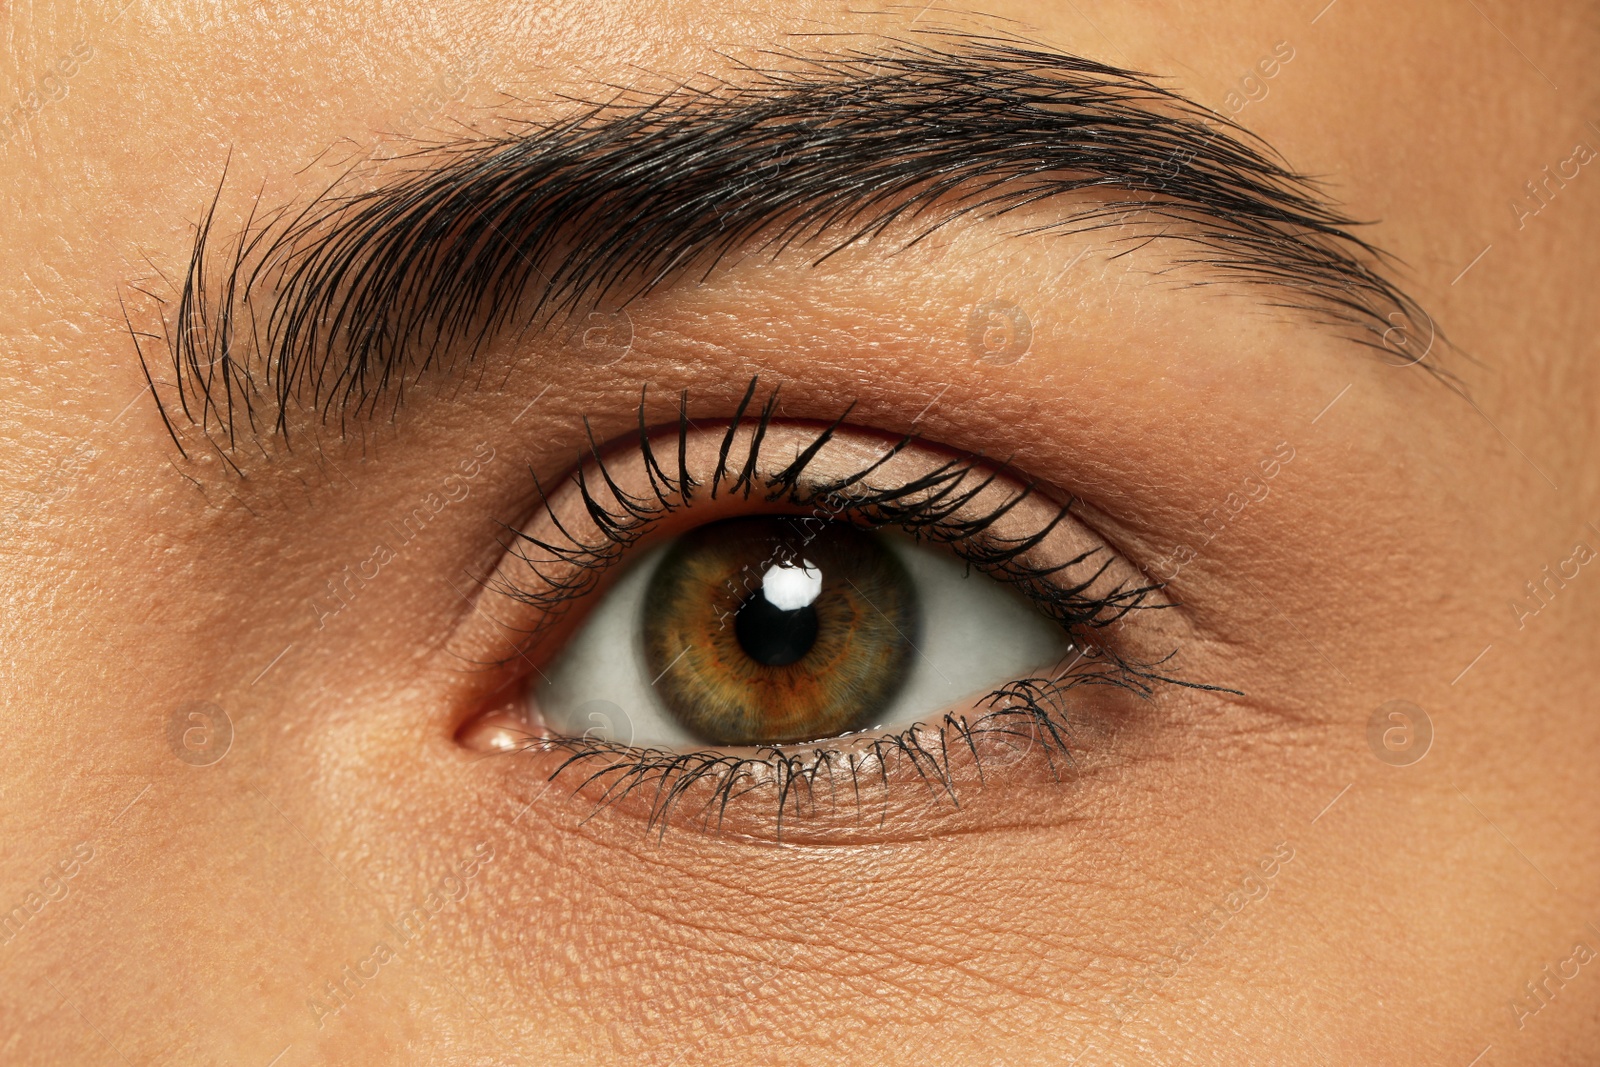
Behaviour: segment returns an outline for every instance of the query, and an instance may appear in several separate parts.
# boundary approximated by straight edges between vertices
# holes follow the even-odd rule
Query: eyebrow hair
[[[1109,231],[1132,250],[1158,240],[1177,244],[1173,267],[1203,266],[1205,279],[1262,287],[1267,306],[1294,310],[1373,348],[1384,347],[1396,314],[1421,322],[1420,308],[1377,269],[1387,257],[1352,232],[1356,225],[1250,132],[1143,75],[1015,41],[937,30],[912,41],[886,39],[875,51],[768,52],[769,66],[742,65],[732,77],[650,93],[622,88],[608,101],[573,100],[574,114],[421,149],[368,189],[349,190],[349,174],[301,207],[251,216],[233,243],[213,254],[217,199],[200,223],[172,318],[162,315],[179,410],[206,434],[219,429],[234,448],[238,421],[288,437],[290,410],[306,407],[344,425],[437,366],[472,361],[507,330],[528,331],[605,300],[621,305],[691,274],[703,277],[732,253],[817,247],[816,261],[900,223],[915,223],[907,247],[960,217],[996,218],[1032,205],[1061,204],[1061,218],[1022,233]],[[182,451],[168,406],[150,380],[169,430]]]

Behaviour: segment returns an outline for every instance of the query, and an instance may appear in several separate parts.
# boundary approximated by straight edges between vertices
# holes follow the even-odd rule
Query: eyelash
[[[648,822],[663,829],[675,805],[697,784],[712,786],[705,817],[720,822],[732,800],[768,782],[777,795],[776,827],[781,835],[785,813],[816,802],[818,784],[837,787],[841,774],[859,809],[864,779],[874,779],[888,794],[890,761],[903,756],[923,783],[956,800],[951,748],[970,752],[980,778],[984,766],[977,739],[1020,737],[1041,750],[1053,779],[1060,780],[1058,760],[1072,760],[1063,697],[1068,691],[1091,685],[1116,687],[1148,700],[1158,685],[1233,692],[1168,676],[1160,670],[1176,652],[1150,663],[1132,661],[1102,643],[1084,642],[1081,635],[1122,622],[1131,612],[1173,606],[1146,603],[1163,586],[1120,583],[1106,593],[1087,594],[1111,566],[1108,549],[1094,548],[1053,566],[1032,566],[1025,558],[1063,521],[1076,501],[1058,506],[1054,518],[1026,537],[1000,538],[990,529],[1037,490],[1031,482],[975,518],[955,517],[1008,469],[1003,465],[979,474],[980,457],[959,457],[912,481],[892,487],[867,487],[866,478],[918,439],[908,434],[858,472],[806,491],[801,486],[808,467],[844,424],[853,404],[827,425],[786,468],[761,480],[755,473],[779,396],[775,387],[761,405],[747,451],[732,464],[729,455],[759,386],[752,378],[725,431],[715,472],[707,485],[690,477],[685,457],[690,427],[688,390],[678,394],[676,477],[661,464],[646,417],[646,386],[640,391],[636,446],[651,485],[651,497],[628,496],[613,480],[586,418],[588,449],[571,477],[600,538],[592,543],[581,541],[562,525],[536,475],[534,481],[541,508],[566,544],[541,539],[509,525],[510,550],[538,579],[530,589],[503,575],[490,583],[491,590],[534,609],[539,621],[504,664],[525,656],[526,650],[562,612],[594,590],[603,575],[670,514],[692,507],[698,489],[714,500],[721,491],[774,505],[813,509],[813,518],[901,530],[918,541],[944,545],[971,567],[1021,592],[1071,637],[1078,657],[1054,677],[1018,678],[979,700],[988,709],[975,720],[948,712],[936,727],[922,721],[897,734],[851,738],[852,752],[825,742],[759,748],[753,757],[708,750],[676,753],[590,737],[533,736],[519,750],[566,751],[549,780],[599,759],[606,764],[584,777],[577,790],[600,783],[599,808],[649,786],[657,791]],[[1082,566],[1091,572],[1068,580],[1064,575]],[[601,484],[615,507],[594,491]],[[532,558],[530,548],[550,555],[548,559]]]

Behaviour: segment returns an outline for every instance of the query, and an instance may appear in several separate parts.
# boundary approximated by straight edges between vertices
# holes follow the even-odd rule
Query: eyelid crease
[[[983,778],[995,751],[1014,753],[1020,738],[1053,781],[1073,759],[1067,693],[1098,685],[1148,701],[1161,685],[1231,694],[1237,691],[1174,678],[1170,653],[1147,661],[1131,655],[1125,638],[1089,639],[1138,611],[1167,607],[1155,585],[1071,517],[1072,499],[1061,505],[1034,483],[1015,480],[1007,466],[846,423],[851,406],[831,421],[774,419],[775,389],[753,424],[746,418],[757,389],[753,378],[733,418],[722,424],[690,423],[687,392],[679,394],[677,425],[651,427],[642,389],[636,430],[608,449],[592,438],[573,470],[548,492],[539,486],[540,508],[522,528],[507,527],[506,564],[484,584],[535,616],[525,629],[494,621],[516,649],[492,668],[534,662],[553,620],[578,601],[595,595],[603,576],[679,512],[694,512],[696,524],[742,513],[751,506],[787,508],[800,521],[849,521],[871,528],[901,529],[918,540],[944,545],[989,576],[1017,588],[1072,638],[1071,657],[1047,676],[1017,679],[992,691],[966,711],[947,711],[937,723],[862,732],[832,740],[737,750],[664,751],[593,736],[562,736],[513,712],[494,712],[495,750],[553,759],[549,778],[577,776],[576,790],[598,789],[597,809],[650,793],[646,822],[661,831],[689,796],[701,796],[706,823],[721,828],[735,799],[763,792],[777,800],[773,832],[783,835],[786,814],[815,813],[819,790],[848,784],[859,810],[864,776],[875,779],[883,792],[907,776],[958,806],[957,781]],[[481,716],[457,732],[464,737],[487,720]],[[662,441],[676,453],[663,464]]]
[[[641,435],[621,452],[600,447],[590,433],[586,453],[552,493],[533,477],[540,502],[534,521],[519,529],[506,525],[508,554],[534,579],[530,583],[505,570],[487,580],[488,588],[533,610],[538,617],[511,658],[523,657],[568,608],[598,585],[602,575],[668,518],[692,507],[699,523],[731,514],[747,501],[795,515],[798,523],[844,520],[869,528],[898,528],[918,540],[949,548],[963,561],[1023,594],[1064,629],[1102,630],[1135,610],[1166,606],[1150,602],[1160,588],[1068,519],[1075,500],[1060,504],[1031,483],[1002,484],[1007,468],[934,448],[911,436],[893,437],[845,423],[852,405],[830,423],[773,420],[770,396],[756,425],[730,419],[716,434],[689,430],[686,397],[680,397],[678,426],[649,432],[643,392],[638,413]],[[653,441],[665,438],[676,442],[678,479],[666,475]],[[1051,537],[1071,544],[1047,564],[1032,561]],[[729,470],[728,455],[742,455],[737,477]],[[711,471],[704,484],[694,479],[690,470]],[[708,488],[706,500],[695,504],[696,488]],[[757,385],[752,379],[743,409]]]

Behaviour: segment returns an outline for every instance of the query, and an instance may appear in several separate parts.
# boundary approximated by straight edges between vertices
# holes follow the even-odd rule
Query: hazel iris
[[[796,563],[777,562],[769,566],[763,578],[763,587],[748,596],[735,615],[735,633],[741,647],[752,659],[766,666],[785,666],[803,658],[815,644],[819,633],[819,621],[814,601],[821,590],[821,572],[809,559]]]
[[[819,739],[867,727],[901,687],[911,666],[919,622],[915,592],[906,570],[881,538],[843,523],[764,517],[734,519],[705,525],[684,536],[666,552],[652,576],[644,600],[642,629],[645,656],[663,702],[684,727],[708,744],[752,746]]]

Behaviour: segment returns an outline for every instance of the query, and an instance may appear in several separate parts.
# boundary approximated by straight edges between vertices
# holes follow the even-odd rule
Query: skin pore
[[[125,8],[25,5],[8,9],[0,353],[4,685],[0,685],[0,1048],[7,1063],[320,1063],[1584,1063],[1600,1035],[1600,727],[1592,715],[1600,605],[1588,564],[1599,547],[1597,263],[1600,16],[1590,4],[990,4],[982,12],[808,3],[319,5],[235,8],[147,1]],[[726,258],[600,316],[624,341],[568,329],[497,336],[343,421],[310,394],[258,408],[260,436],[201,429],[167,352],[198,228],[212,209],[210,285],[248,222],[307,205],[353,167],[369,188],[404,170],[417,146],[562,118],[589,101],[800,66],[795,53],[885,49],[889,38],[953,50],[941,30],[998,35],[1152,76],[1259,137],[1394,259],[1369,261],[1426,309],[1367,347],[1264,287],[1208,275],[1181,241],[1054,229],[1061,203],[951,221],[918,243],[910,221],[869,240]],[[506,634],[536,623],[484,592],[509,540],[590,445],[636,437],[642,386],[650,427],[676,427],[680,389],[698,426],[725,426],[755,375],[782,420],[849,424],[984,457],[1081,504],[1082,533],[1165,584],[1167,608],[1110,635],[1213,690],[1161,685],[1147,701],[1112,691],[1071,704],[1080,744],[1059,781],[1034,760],[962,782],[961,806],[908,779],[885,816],[774,833],[751,805],[721,834],[686,819],[651,827],[641,798],[602,807],[543,752],[493,754],[466,742],[558,648],[507,656]]]

